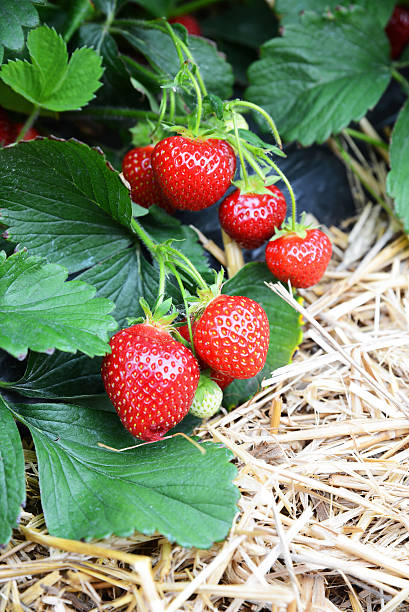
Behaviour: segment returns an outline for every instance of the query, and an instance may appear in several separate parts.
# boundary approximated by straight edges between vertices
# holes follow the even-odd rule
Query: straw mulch
[[[4,552],[0,553],[0,612],[25,610],[86,611],[92,610],[185,611],[305,611],[312,612],[409,610],[409,295],[408,290],[409,248],[407,239],[381,214],[378,206],[366,205],[350,226],[329,229],[335,246],[331,266],[320,285],[301,291],[303,305],[296,303],[287,290],[281,292],[304,315],[304,339],[291,364],[274,372],[251,401],[229,413],[220,414],[201,427],[199,435],[231,448],[238,468],[237,484],[241,492],[238,514],[227,539],[208,550],[184,549],[157,537],[111,538],[93,545],[48,537],[42,516],[24,511],[19,529]],[[38,484],[34,451],[26,450],[28,495],[38,499]]]

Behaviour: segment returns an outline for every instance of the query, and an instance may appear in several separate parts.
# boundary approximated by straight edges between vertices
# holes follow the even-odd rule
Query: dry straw
[[[270,287],[304,315],[304,339],[291,364],[273,372],[252,400],[229,413],[221,413],[200,428],[199,436],[225,444],[232,451],[238,470],[237,484],[241,492],[237,517],[227,539],[208,550],[187,549],[171,544],[158,535],[147,537],[139,535],[124,539],[112,537],[102,542],[87,544],[54,538],[46,534],[42,516],[25,511],[9,545],[0,555],[0,612],[33,610],[122,611],[234,611],[311,612],[409,610],[409,290],[409,250],[407,241],[381,214],[378,206],[367,205],[360,185],[351,174],[351,186],[357,198],[362,198],[361,212],[350,228],[331,228],[335,256],[321,284],[302,292],[303,304],[294,301],[290,292],[274,284]],[[39,497],[35,453],[26,450],[28,493],[34,501]],[[363,168],[383,198],[384,161],[377,161],[377,165]],[[370,235],[362,229],[370,224]]]

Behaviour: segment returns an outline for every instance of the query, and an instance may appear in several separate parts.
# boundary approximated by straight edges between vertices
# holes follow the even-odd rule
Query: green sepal
[[[267,187],[271,185],[280,180],[280,176],[272,176],[267,178],[263,181],[259,175],[255,174],[251,175],[247,178],[247,182],[243,179],[239,179],[235,181],[232,181],[232,184],[239,189],[241,194],[250,194],[271,195],[271,191]]]
[[[222,121],[224,118],[224,104],[222,99],[214,94],[209,94],[203,98],[203,105],[208,104],[211,110],[215,114],[218,119]]]
[[[283,237],[293,234],[298,236],[303,239],[307,236],[307,230],[313,229],[313,225],[305,223],[305,213],[303,213],[301,217],[300,222],[293,222],[290,216],[282,225],[280,229],[276,230],[274,234],[270,240],[276,240]]]

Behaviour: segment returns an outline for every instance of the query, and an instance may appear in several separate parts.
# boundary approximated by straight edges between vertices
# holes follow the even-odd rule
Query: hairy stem
[[[21,141],[32,126],[36,120],[39,114],[40,110],[39,106],[35,105],[31,113],[26,120],[19,133],[16,140],[17,143]]]

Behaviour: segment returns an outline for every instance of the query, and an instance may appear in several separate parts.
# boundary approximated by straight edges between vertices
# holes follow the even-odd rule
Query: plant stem
[[[169,35],[171,39],[174,44],[178,57],[180,66],[181,68],[183,65],[185,60],[183,56],[182,49],[182,45],[180,40],[175,34],[170,24],[165,20],[162,22],[166,31]]]
[[[157,254],[157,259],[159,266],[159,277],[158,294],[157,305],[160,305],[163,301],[165,296],[166,274],[165,260],[162,254]]]
[[[243,156],[256,173],[262,180],[264,183],[266,178],[265,175],[255,160],[253,156],[247,149],[244,145],[242,149]]]
[[[31,113],[26,120],[19,133],[16,140],[17,143],[21,141],[32,126],[36,120],[38,116],[40,111],[40,107],[37,105],[35,105]]]
[[[355,130],[351,128],[344,128],[343,132],[350,135],[354,138],[359,139],[368,143],[376,147],[379,147],[383,149],[387,150],[389,149],[388,145],[384,141],[375,139],[368,135],[358,130]]]
[[[169,108],[169,112],[168,117],[170,122],[174,122],[176,108],[176,104],[175,93],[172,89],[169,92],[170,101]]]
[[[263,109],[259,106],[253,103],[247,101],[237,100],[232,101],[228,103],[228,108],[241,107],[245,107],[255,111],[262,115],[269,125],[272,131],[275,138],[276,142],[280,149],[282,149],[282,142],[274,121],[270,115]]]
[[[191,2],[187,2],[182,6],[171,11],[170,17],[173,17],[193,12],[203,7],[213,4],[220,0],[192,0]]]
[[[402,88],[407,95],[409,95],[409,83],[405,77],[395,69],[392,69],[392,75],[395,80],[399,82],[402,87]]]
[[[143,243],[157,260],[156,244],[142,227],[136,219],[132,216],[131,222],[131,226],[134,231],[138,236]]]
[[[236,113],[233,110],[233,125],[235,137],[235,141],[239,158],[240,160],[242,174],[244,182],[244,188],[247,193],[249,189],[249,180],[245,162],[241,145],[241,141],[238,130]]]
[[[197,103],[196,116],[194,130],[194,135],[197,136],[200,128],[201,118],[202,120],[203,105],[201,91],[197,81],[189,67],[188,69],[189,76],[193,84],[195,90]]]
[[[295,232],[296,218],[296,204],[295,195],[291,185],[284,173],[281,170],[267,155],[263,155],[263,157],[271,166],[278,174],[285,184],[290,194],[292,209],[292,218],[291,229]]]
[[[63,38],[66,43],[70,40],[72,36],[76,31],[82,24],[85,19],[95,10],[93,6],[89,0],[76,0],[73,7],[72,6],[71,12],[68,16],[68,23],[65,25],[63,33]]]
[[[209,288],[206,282],[198,271],[188,258],[182,253],[176,249],[171,247],[167,247],[169,253],[181,259],[183,263],[179,262],[175,262],[177,266],[187,272],[190,277],[194,279],[201,288],[205,289]]]
[[[196,356],[193,339],[193,335],[190,317],[189,314],[189,306],[186,295],[186,291],[181,278],[175,266],[170,263],[169,268],[170,270],[175,277],[180,289],[185,309],[186,314],[186,318],[189,334],[190,341],[192,349],[194,356]]]

